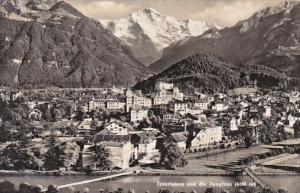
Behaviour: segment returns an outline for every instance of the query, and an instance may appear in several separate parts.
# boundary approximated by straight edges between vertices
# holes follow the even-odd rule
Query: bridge
[[[89,180],[79,181],[81,182],[76,182],[68,184],[57,186],[57,188],[58,190],[66,188],[68,188],[80,185],[92,183],[100,181],[102,181],[118,177],[130,175],[136,173],[135,171],[128,171],[124,172],[116,174],[105,176]],[[43,189],[42,192],[46,192],[47,190],[48,189]]]
[[[260,187],[263,189],[269,189],[273,191],[274,191],[271,186],[270,186],[261,179],[256,175],[255,174],[250,168],[246,167],[244,170],[247,175]]]

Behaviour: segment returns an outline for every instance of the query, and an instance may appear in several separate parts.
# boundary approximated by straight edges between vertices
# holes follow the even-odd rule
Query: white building
[[[131,109],[130,112],[130,121],[132,122],[136,122],[144,120],[144,119],[148,118],[148,109],[144,109],[140,108],[138,109]]]
[[[144,96],[140,90],[138,90],[134,92],[130,89],[128,89],[126,93],[126,112],[129,112],[130,109],[135,106],[146,107],[151,108],[152,106],[152,100]]]
[[[107,100],[105,99],[94,99],[90,101],[89,102],[89,106],[88,104],[89,110],[90,111],[98,109],[101,109],[106,107],[106,104],[105,104]]]
[[[115,120],[111,122],[104,126],[105,130],[113,134],[118,135],[128,135],[129,132],[133,130],[133,128],[130,124],[122,122],[118,120]]]
[[[185,95],[181,92],[180,92],[178,87],[173,87],[175,86],[171,83],[157,82],[155,86],[157,93],[156,97],[167,98],[168,98],[169,101],[173,99],[180,100],[182,101],[184,96]],[[166,104],[168,103],[163,103]]]
[[[179,102],[181,103],[176,102],[174,105],[174,113],[178,113],[182,115],[183,115],[187,114],[188,108],[188,104],[184,103]]]
[[[125,169],[129,168],[130,163],[130,159],[132,155],[133,151],[133,149],[132,144],[128,141],[129,142],[124,142],[106,141],[101,143],[104,144],[109,153],[109,157],[108,158],[111,162],[112,163],[112,167],[116,167],[118,168]]]
[[[216,103],[216,104],[212,106],[212,109],[217,111],[218,112],[223,111],[228,109],[228,105],[224,103]]]
[[[296,122],[296,121],[300,120],[300,117],[296,117],[292,115],[289,115],[288,118],[289,123],[289,127],[293,127]]]
[[[194,104],[194,107],[198,108],[202,110],[207,110],[208,109],[209,101],[207,100],[198,100],[200,101],[196,101]]]
[[[158,91],[163,90],[168,90],[173,89],[174,86],[173,83],[168,83],[159,81],[159,83],[158,81],[155,85],[155,89]]]
[[[124,110],[125,108],[125,104],[126,106],[125,102],[121,102],[117,100],[109,100],[111,101],[107,101],[107,105],[106,106],[108,110]]]
[[[167,96],[155,96],[153,100],[153,105],[158,105],[165,104],[165,105],[169,104],[170,101],[172,101],[172,98]]]
[[[272,113],[271,114],[272,110],[270,106],[265,106],[264,109],[265,107],[265,112],[263,114],[264,117],[267,118],[271,117]]]
[[[222,127],[220,126],[208,126],[198,132],[194,138],[191,143],[191,147],[208,146],[216,142],[220,142],[222,139]]]
[[[234,117],[230,120],[230,130],[233,131],[237,131],[238,129],[237,119]]]

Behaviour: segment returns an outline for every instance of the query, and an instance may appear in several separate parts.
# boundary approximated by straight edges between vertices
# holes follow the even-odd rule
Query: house
[[[291,111],[295,111],[297,109],[295,104],[290,102],[289,101],[286,105],[286,108],[285,108],[287,112]]]
[[[256,115],[252,115],[249,119],[249,126],[254,127],[255,127],[262,124],[263,123],[261,119],[262,118],[260,118]]]
[[[82,119],[84,120],[82,121],[77,125],[77,129],[80,130],[87,130],[85,131],[90,130],[95,128],[92,128],[92,125],[93,119],[91,118],[84,118],[86,119]]]
[[[203,110],[199,108],[195,107],[191,107],[193,108],[189,108],[187,109],[187,113],[188,113],[192,115],[199,115],[203,113]]]
[[[198,114],[197,117],[198,117],[199,123],[206,123],[207,121],[207,116],[204,114]]]
[[[173,97],[174,99],[183,101],[184,95],[182,92],[180,92],[178,87],[174,87],[173,90]]]
[[[159,97],[164,98],[168,98],[168,100],[174,99],[183,101],[184,94],[181,92],[180,92],[178,87],[173,87],[175,86],[171,83],[167,83],[158,81],[155,86],[158,98]],[[159,99],[157,99],[153,102],[160,102]]]
[[[118,142],[120,141],[103,141],[101,144],[105,146],[109,153],[109,157],[108,158],[111,162],[112,163],[112,167],[115,168],[125,169],[129,168],[130,164],[130,160],[132,156],[133,149],[132,144],[128,141]]]
[[[92,144],[85,144],[82,151],[82,158],[81,156],[82,162],[82,168],[86,169],[88,168],[94,170],[96,170],[97,161],[96,159],[95,152],[93,150],[94,145]]]
[[[99,109],[103,109],[106,108],[108,110],[121,110],[125,109],[125,102],[122,102],[116,99],[94,99],[90,101],[89,100],[88,106],[88,110],[90,111]]]
[[[154,97],[153,100],[153,104],[154,106],[158,105],[162,105],[162,104],[166,105],[169,104],[170,101],[172,101],[172,98],[167,96],[158,96],[158,95]]]
[[[102,109],[106,107],[106,101],[108,100],[104,99],[94,99],[90,101],[89,100],[88,109],[90,111],[98,109]]]
[[[126,169],[129,168],[131,157],[132,159],[133,153],[133,146],[131,142],[130,143],[131,138],[130,135],[120,135],[108,134],[104,134],[100,132],[100,133],[96,134],[92,142],[96,145],[104,145],[107,150],[108,150],[109,154],[109,155],[108,159],[111,161],[114,168]]]
[[[251,113],[258,113],[259,111],[259,106],[256,104],[254,104],[248,107],[248,112]]]
[[[144,96],[140,90],[132,91],[129,87],[126,92],[126,112],[129,112],[131,108],[133,108],[135,106],[146,107],[151,108],[152,106],[152,100]]]
[[[113,169],[114,168],[125,169],[129,168],[131,158],[133,154],[133,147],[130,141],[130,136],[128,135],[117,135],[109,134],[97,133],[94,138],[92,143],[91,143],[84,145],[84,148],[82,154],[82,164],[83,168],[87,168],[96,169],[97,162],[96,157],[95,146],[99,146],[102,145],[106,148],[109,153],[109,155],[107,158],[111,161]]]
[[[172,141],[176,143],[180,149],[185,150],[186,148],[188,137],[188,133],[186,131],[182,131],[184,132],[171,133],[171,137]]]
[[[157,83],[156,81],[155,88],[157,91],[164,90],[168,90],[173,89],[174,86],[173,83],[169,83],[158,81]]]
[[[215,100],[213,96],[212,96],[210,96],[206,99],[210,102],[216,101]]]
[[[156,148],[157,142],[157,141],[154,134],[150,132],[144,131],[140,132],[138,132],[131,134],[131,141],[134,145],[135,151],[135,157],[139,159],[143,159],[145,162],[145,158],[147,158],[149,162],[153,156],[157,155],[158,151]]]
[[[130,121],[132,122],[136,122],[141,121],[147,118],[148,118],[148,109],[140,108],[133,108],[135,109],[131,109],[130,112]]]
[[[109,110],[118,110],[122,111],[120,110],[125,110],[125,104],[126,106],[125,102],[123,102],[116,100],[109,100],[108,102],[107,100],[106,108]]]
[[[163,122],[178,122],[180,120],[181,116],[181,115],[177,113],[176,114],[166,113],[168,114],[164,114],[163,117]]]
[[[209,101],[204,99],[203,100],[199,100],[194,103],[194,107],[198,108],[202,110],[207,110],[208,109]]]
[[[300,120],[300,117],[297,117],[290,114],[290,116],[289,114],[287,118],[289,122],[289,127],[293,127],[296,122],[296,121]]]
[[[177,101],[176,103],[175,101],[174,108],[174,113],[178,113],[182,115],[183,115],[187,114],[188,106],[188,104],[186,103]]]
[[[122,94],[124,94],[125,88],[121,87],[116,87],[114,84],[111,90],[113,93]]]
[[[118,120],[114,120],[104,126],[104,130],[112,134],[119,135],[126,135],[131,131],[133,130],[133,127],[128,123],[123,122]]]
[[[230,130],[233,131],[237,131],[238,130],[238,126],[237,119],[235,117],[231,117],[233,118],[230,120]]]
[[[191,147],[208,146],[212,145],[211,144],[220,142],[222,139],[222,127],[220,126],[205,126],[204,128],[195,133],[191,142]]]
[[[298,102],[299,100],[300,102],[300,92],[299,92],[293,91],[295,92],[291,92],[289,96],[289,102],[294,103]]]
[[[264,106],[265,112],[264,110],[263,117],[267,118],[271,117],[272,113],[270,112],[272,112],[272,108],[269,106]]]
[[[221,102],[216,102],[212,107],[212,109],[218,112],[227,110],[228,108],[228,104]]]
[[[31,110],[28,116],[29,119],[33,120],[38,121],[42,120],[43,113],[38,109],[34,109],[32,110]]]

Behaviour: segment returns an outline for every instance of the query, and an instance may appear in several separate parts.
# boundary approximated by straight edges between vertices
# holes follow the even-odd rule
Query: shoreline
[[[18,171],[5,171],[1,170],[0,172],[0,176],[14,176],[18,177],[25,176],[55,176],[59,177],[68,176],[104,176],[110,174],[114,174],[119,173],[125,171],[115,171],[111,172],[103,171],[94,172],[94,173],[88,175],[83,172],[65,172],[59,173],[58,171],[44,172],[39,172],[31,171],[33,172],[24,171],[26,172]],[[184,172],[184,173],[176,171],[150,171],[144,170],[134,174],[128,176],[183,176],[181,177],[190,176],[226,176],[230,177],[241,176],[248,176],[244,174],[239,174],[239,175],[231,173],[225,172],[212,173],[204,172],[200,173],[188,172]],[[256,172],[254,173],[258,176],[300,176],[300,173],[289,172],[267,173]]]

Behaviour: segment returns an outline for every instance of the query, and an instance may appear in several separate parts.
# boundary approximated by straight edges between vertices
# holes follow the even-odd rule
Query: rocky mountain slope
[[[142,79],[150,75],[143,65],[133,57],[132,52],[115,36],[98,22],[85,16],[66,2],[58,2],[55,0],[0,0],[0,84],[11,86],[13,85],[26,86],[30,85],[36,87],[42,85],[50,85],[66,87],[86,87],[120,85],[132,85],[138,80]]]
[[[236,63],[245,62],[250,62],[267,66],[283,72],[290,76],[299,77],[300,73],[300,2],[288,1],[290,2],[284,2],[275,7],[267,8],[257,12],[253,16],[246,20],[238,22],[235,26],[220,30],[215,28],[208,31],[198,37],[193,37],[188,40],[178,42],[165,49],[162,58],[150,66],[153,71],[160,72],[177,62],[187,57],[195,54],[201,52],[216,54],[229,60]]]
[[[130,14],[128,18],[121,19],[117,20],[102,20],[101,22],[105,27],[111,31],[125,43],[129,46],[136,58],[146,65],[147,65],[157,60],[161,57],[163,49],[169,46],[173,43],[177,41],[182,40],[188,37],[201,35],[205,31],[213,27],[218,27],[214,24],[209,24],[209,23],[191,20],[179,21],[173,17],[168,16],[164,15],[153,9],[150,8],[139,11]]]
[[[139,89],[146,93],[149,93],[154,90],[155,84],[158,81],[172,82],[173,83],[186,93],[193,93],[196,91],[206,93],[213,93],[217,91],[225,92],[230,89],[242,86],[249,84],[248,80],[257,82],[257,86],[268,88],[275,86],[291,85],[295,82],[284,74],[278,72],[274,69],[259,65],[251,64],[243,64],[237,65],[227,61],[223,58],[214,55],[201,53],[188,57],[177,63],[171,66],[162,72],[136,84],[133,88]]]

